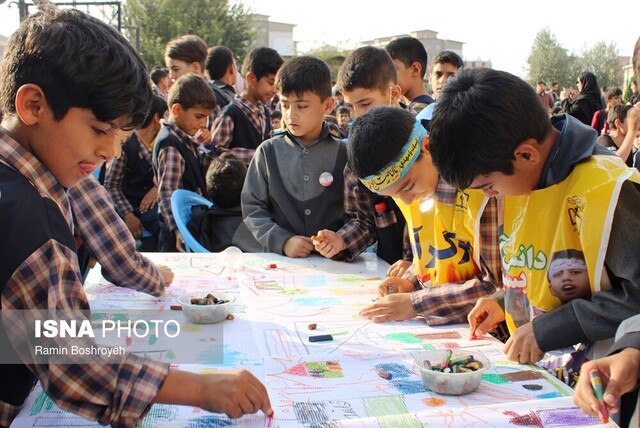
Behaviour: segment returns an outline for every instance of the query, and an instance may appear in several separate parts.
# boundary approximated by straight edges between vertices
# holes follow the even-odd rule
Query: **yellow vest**
[[[396,198],[396,201],[406,220],[414,256],[414,263],[419,280],[422,284],[433,286],[467,280],[480,272],[479,253],[473,249],[478,247],[479,235],[477,228],[478,220],[486,202],[481,192],[471,190],[463,191],[458,191],[453,205],[436,201],[433,208],[425,213],[419,210],[420,201],[415,201],[409,205]]]
[[[552,310],[562,303],[551,292],[547,274],[553,254],[568,249],[582,251],[592,293],[601,290],[604,263],[612,221],[623,181],[629,180],[640,183],[640,175],[636,169],[629,169],[618,157],[597,155],[579,163],[565,180],[547,188],[534,191],[526,196],[509,196],[504,198],[504,216],[500,236],[500,248],[504,282],[506,320],[510,331],[531,320],[536,313]]]

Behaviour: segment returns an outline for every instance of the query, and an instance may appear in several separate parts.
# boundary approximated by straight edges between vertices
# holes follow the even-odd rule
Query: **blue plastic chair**
[[[171,199],[171,204],[172,212],[178,228],[184,240],[186,251],[196,253],[210,253],[210,251],[196,240],[187,228],[187,224],[190,220],[192,215],[191,208],[196,205],[205,205],[209,208],[214,204],[204,197],[194,192],[183,189],[178,189],[173,192]]]

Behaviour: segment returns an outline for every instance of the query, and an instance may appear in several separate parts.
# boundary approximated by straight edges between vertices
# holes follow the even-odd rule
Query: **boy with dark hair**
[[[167,102],[159,96],[154,95],[150,111],[141,126],[124,143],[121,150],[121,156],[110,162],[107,168],[104,186],[109,192],[119,214],[124,220],[129,230],[135,239],[141,239],[143,229],[151,233],[154,242],[150,251],[155,250],[160,231],[160,223],[158,218],[157,199],[158,190],[155,183],[152,162],[154,141],[161,127],[160,123],[167,110]]]
[[[252,50],[245,59],[242,66],[242,74],[244,78],[245,86],[241,94],[223,109],[213,125],[212,134],[212,143],[219,153],[231,151],[248,166],[258,145],[271,136],[272,131],[269,110],[266,104],[270,101],[275,92],[275,76],[283,61],[279,54],[273,48],[261,47]]]
[[[161,252],[171,252],[182,247],[181,238],[171,210],[171,196],[176,189],[187,189],[202,195],[206,189],[199,145],[204,141],[211,141],[206,127],[209,116],[216,106],[215,95],[207,83],[198,75],[191,73],[178,78],[169,92],[168,102],[170,117],[168,121],[163,121],[162,126],[157,136],[153,153],[153,166],[158,188],[158,202],[161,225],[159,241]]]
[[[350,128],[351,116],[351,111],[349,107],[345,106],[342,106],[337,109],[336,116],[337,124],[339,125],[341,138],[348,138]]]
[[[331,94],[331,74],[328,65],[322,60],[307,56],[292,58],[277,73],[276,80],[286,132],[282,135],[266,141],[259,146],[250,165],[242,193],[242,211],[249,230],[268,252],[274,252],[291,257],[307,257],[314,249],[311,236],[321,229],[337,230],[344,223],[343,182],[342,172],[346,164],[346,145],[331,135],[323,117],[331,112],[334,101]]]
[[[401,278],[388,278],[379,287],[380,294],[386,295],[362,311],[361,315],[376,322],[408,320],[418,315],[424,316],[428,325],[462,323],[478,298],[494,293],[500,280],[500,261],[498,249],[497,214],[495,200],[487,201],[480,192],[463,192],[452,190],[440,179],[431,161],[427,132],[422,123],[422,112],[416,120],[411,113],[401,109],[386,106],[374,108],[354,121],[348,146],[349,164],[361,183],[378,194],[393,197],[402,211],[410,232],[416,275],[412,280]],[[435,204],[435,208],[425,209],[425,200]]]
[[[316,251],[328,258],[343,258],[349,261],[356,257],[377,241],[377,255],[388,263],[393,264],[402,259],[407,260],[397,272],[404,271],[410,264],[411,256],[408,236],[404,240],[405,222],[403,216],[393,199],[377,195],[361,184],[348,165],[344,169],[344,196],[347,221],[338,231],[322,230],[318,232],[314,243]],[[397,82],[397,70],[390,56],[384,49],[367,46],[356,49],[348,56],[339,71],[336,84],[351,107],[355,118],[364,115],[374,106],[389,105],[400,108],[401,89]],[[392,266],[391,270],[395,270],[399,266]]]
[[[152,94],[144,61],[117,31],[97,19],[75,10],[50,10],[27,16],[9,39],[0,68],[0,98],[5,115],[0,130],[0,212],[4,213],[0,226],[0,280],[3,320],[10,312],[39,309],[53,317],[89,322],[80,311],[90,309],[82,287],[73,232],[73,219],[65,188],[72,187],[119,154],[119,145],[145,118]],[[153,402],[193,405],[237,417],[261,409],[268,414],[272,413],[266,391],[257,379],[245,371],[221,373],[208,376],[170,369],[168,365],[131,354],[124,354],[117,360],[96,354],[78,363],[61,364],[53,357],[46,363],[33,362],[32,354],[23,354],[16,350],[28,349],[35,337],[25,333],[34,326],[14,324],[0,332],[1,349],[24,364],[0,364],[0,425],[9,427],[37,379],[56,405],[106,425],[131,426],[140,424]],[[83,345],[97,346],[93,338],[78,338]]]
[[[443,178],[460,189],[470,188],[483,189],[486,194],[506,194],[500,240],[505,287],[523,287],[531,305],[547,312],[515,329],[508,312],[506,320],[512,333],[505,346],[505,352],[510,359],[524,363],[539,361],[544,352],[581,343],[612,338],[619,323],[640,311],[640,269],[634,249],[640,241],[640,219],[636,214],[640,198],[637,171],[627,168],[622,161],[597,145],[595,131],[569,115],[547,116],[530,85],[509,73],[487,69],[473,69],[460,72],[443,90],[430,124],[432,160]],[[583,251],[592,290],[591,300],[575,299],[562,306],[545,285],[545,269],[552,253],[568,247]],[[469,315],[471,334],[480,335],[505,318],[505,312],[496,299],[481,299]],[[540,227],[540,219],[558,219],[544,228]]]
[[[619,104],[612,107],[608,112],[607,119],[609,133],[598,136],[597,144],[613,152],[625,162],[629,166],[634,166],[634,156],[632,155],[634,140],[626,137],[630,130],[626,122],[627,114],[634,107],[627,105]]]
[[[190,73],[194,73],[198,75],[203,75],[205,68],[205,62],[207,55],[207,45],[199,36],[187,34],[174,38],[168,42],[165,48],[165,63],[169,71],[169,76],[173,82],[183,75]]]
[[[605,90],[604,93],[605,108],[597,111],[594,114],[591,123],[592,128],[594,128],[599,135],[608,135],[610,132],[609,122],[607,118],[609,111],[611,111],[613,107],[622,103],[622,89],[618,87],[610,87]]]
[[[236,92],[234,86],[237,81],[237,77],[238,73],[233,52],[228,48],[224,46],[214,46],[208,50],[205,66],[211,80],[209,84],[216,95],[216,99],[218,106],[222,109],[236,97]]]
[[[158,67],[154,67],[150,73],[150,78],[152,82],[152,89],[155,95],[159,96],[166,100],[171,84],[171,79],[170,79],[168,70],[166,68]]]
[[[423,80],[427,70],[428,56],[427,52],[423,44],[417,39],[413,37],[402,37],[392,41],[386,45],[385,49],[391,57],[398,71],[398,83],[402,89],[402,93],[410,103],[408,107],[414,111],[419,112],[434,101],[428,94],[425,88]]]
[[[448,80],[450,78],[456,75],[459,70],[465,65],[462,59],[459,55],[452,51],[445,50],[441,52],[434,58],[431,71],[429,76],[429,80],[433,93],[433,98],[437,100],[444,85]]]
[[[227,152],[213,159],[207,171],[206,178],[207,194],[213,205],[209,208],[203,205],[192,207],[192,217],[187,226],[193,236],[197,237],[198,242],[213,252],[220,252],[232,245],[237,247],[246,252],[261,252],[262,248],[249,231],[243,221],[241,207],[241,193],[245,180],[247,169],[243,162],[235,158],[232,153]]]

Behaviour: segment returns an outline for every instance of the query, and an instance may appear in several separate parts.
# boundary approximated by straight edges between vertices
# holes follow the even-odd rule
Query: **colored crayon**
[[[594,370],[589,373],[589,378],[595,395],[599,403],[599,410],[598,415],[601,423],[608,423],[609,414],[603,397],[604,393],[600,375],[597,370]]]

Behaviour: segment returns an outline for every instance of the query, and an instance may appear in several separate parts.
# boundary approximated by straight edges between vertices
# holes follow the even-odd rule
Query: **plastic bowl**
[[[442,395],[462,395],[470,393],[477,389],[481,382],[483,373],[491,366],[490,362],[485,356],[478,352],[470,349],[462,350],[452,350],[452,359],[459,358],[465,358],[470,355],[474,356],[474,360],[482,363],[482,367],[475,371],[460,373],[449,373],[436,371],[425,368],[424,363],[425,359],[433,365],[440,364],[445,359],[446,349],[440,350],[430,350],[417,352],[414,356],[414,361],[420,372],[425,388]]]
[[[191,304],[191,299],[196,298],[203,298],[210,293],[202,292],[188,293],[179,296],[177,300],[181,304],[183,313],[187,320],[193,323],[200,324],[206,324],[215,323],[225,320],[229,314],[231,306],[235,300],[235,297],[219,292],[211,293],[218,299],[227,300],[227,303],[207,305],[203,305]]]

